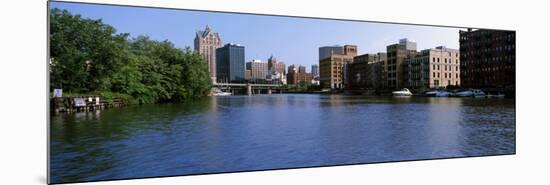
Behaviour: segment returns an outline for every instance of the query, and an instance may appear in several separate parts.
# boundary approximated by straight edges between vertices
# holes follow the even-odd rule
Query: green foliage
[[[291,91],[298,91],[302,92],[307,91],[316,91],[321,90],[321,87],[319,85],[315,85],[308,83],[301,81],[303,82],[301,82],[297,84],[289,84],[282,87],[287,88]]]
[[[206,64],[200,56],[189,49],[178,49],[170,41],[155,41],[145,36],[129,39],[129,34],[116,34],[115,29],[99,20],[84,19],[78,15],[72,15],[67,10],[52,9],[50,16],[50,50],[51,54],[50,69],[50,82],[51,88],[61,88],[65,91],[78,93],[99,92],[104,96],[116,95],[142,103],[169,102],[179,102],[207,95],[211,87],[211,83]]]

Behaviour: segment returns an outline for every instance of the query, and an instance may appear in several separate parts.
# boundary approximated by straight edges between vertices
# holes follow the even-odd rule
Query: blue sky
[[[458,49],[458,28],[452,28],[361,22],[269,16],[235,14],[162,9],[70,3],[58,2],[51,2],[51,8],[66,9],[74,14],[80,14],[84,17],[94,19],[102,19],[104,23],[111,25],[116,28],[118,32],[130,33],[131,38],[140,35],[146,35],[156,40],[168,40],[181,48],[189,47],[193,48],[193,41],[196,31],[204,29],[206,25],[220,34],[223,43],[236,43],[245,46],[246,62],[256,58],[265,61],[271,54],[288,65],[293,64],[306,65],[309,72],[311,64],[318,64],[318,48],[324,46],[352,44],[358,46],[359,54],[385,52],[387,45],[397,43],[399,39],[406,38],[416,41],[419,50],[431,48],[442,45],[452,48]]]

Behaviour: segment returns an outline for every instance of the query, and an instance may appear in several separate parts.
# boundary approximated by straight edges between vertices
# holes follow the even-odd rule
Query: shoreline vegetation
[[[175,103],[207,96],[212,86],[206,64],[201,57],[188,47],[184,49],[176,48],[174,44],[167,40],[161,41],[156,41],[142,35],[133,38],[127,33],[117,33],[115,28],[98,20],[84,18],[77,14],[72,14],[66,10],[54,8],[50,12],[50,58],[49,62],[50,90],[57,89],[62,89],[65,97],[99,96],[105,99],[122,99],[129,104]]]

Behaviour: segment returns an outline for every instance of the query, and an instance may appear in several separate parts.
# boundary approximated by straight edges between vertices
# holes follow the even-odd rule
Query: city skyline
[[[239,14],[166,9],[146,8],[85,4],[61,2],[52,2],[51,8],[66,9],[73,14],[79,14],[86,18],[95,19],[101,19],[104,23],[112,25],[120,33],[130,33],[130,37],[145,35],[155,40],[167,40],[174,43],[176,47],[193,49],[193,44],[196,31],[202,30],[207,25],[215,32],[219,33],[222,39],[222,45],[233,43],[244,45],[247,49],[245,59],[247,61],[258,59],[265,61],[272,55],[289,65],[298,64],[309,67],[314,64],[318,64],[318,47],[350,44],[358,46],[358,54],[385,52],[386,46],[395,43],[400,39],[407,38],[417,42],[419,50],[433,48],[441,45],[451,48],[458,49],[459,28],[408,25],[334,20]],[[247,25],[255,25],[251,27]]]

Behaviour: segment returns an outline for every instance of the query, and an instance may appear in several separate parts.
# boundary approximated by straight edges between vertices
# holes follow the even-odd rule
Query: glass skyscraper
[[[241,83],[245,81],[245,50],[244,46],[239,45],[230,43],[220,48],[216,49],[216,61],[217,83]]]

